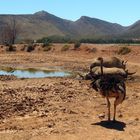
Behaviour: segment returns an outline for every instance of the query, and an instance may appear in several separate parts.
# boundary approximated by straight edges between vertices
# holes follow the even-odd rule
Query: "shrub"
[[[61,49],[61,51],[65,51],[69,50],[70,46],[68,45],[64,45]]]
[[[43,43],[42,47],[44,47],[42,48],[46,47],[50,46],[50,43],[46,41],[47,42]]]
[[[42,47],[49,46],[50,44],[50,40],[47,38],[43,38],[38,40],[37,39],[37,43],[43,43]]]
[[[127,47],[121,47],[120,49],[119,47],[118,54],[123,55],[127,54],[131,52],[131,49]]]
[[[44,43],[46,41],[50,43],[71,43],[75,42],[75,40],[68,36],[64,36],[54,35],[52,36],[44,37],[36,41],[39,43]]]
[[[23,45],[20,50],[23,51],[27,48],[25,47],[29,47],[27,45]]]
[[[43,50],[46,51],[50,51],[52,48],[52,46],[46,46],[46,48],[45,46]]]
[[[80,42],[75,42],[74,47],[75,50],[79,48],[80,48],[81,44]]]
[[[30,52],[34,50],[34,46],[31,44],[30,43],[27,47],[27,52]]]
[[[11,51],[9,52],[16,51],[16,47],[12,45],[8,45],[10,46],[7,46],[6,51]]]

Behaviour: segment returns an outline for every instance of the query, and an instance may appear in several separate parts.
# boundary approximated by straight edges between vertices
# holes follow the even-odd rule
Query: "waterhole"
[[[42,70],[33,68],[23,69],[17,69],[10,67],[0,67],[0,75],[13,75],[19,78],[38,78],[53,77],[66,77],[71,75],[71,73],[66,71],[58,70],[60,71],[54,70]]]

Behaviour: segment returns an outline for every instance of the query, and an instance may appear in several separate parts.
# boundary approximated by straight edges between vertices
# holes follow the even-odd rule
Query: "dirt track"
[[[90,86],[90,81],[82,81],[75,78],[55,78],[23,79],[0,77],[0,123],[0,140],[47,140],[45,139],[54,140],[92,140],[90,139],[99,140],[140,140],[140,117],[139,119],[140,111],[139,109],[140,105],[140,81],[138,77],[140,76],[140,53],[139,46],[133,46],[130,54],[122,56],[116,56],[123,58],[124,60],[128,60],[128,68],[133,71],[137,70],[136,81],[127,81],[127,96],[125,101],[117,109],[117,118],[118,122],[114,123],[109,123],[105,121],[107,118],[106,111],[107,111],[105,99],[99,96]],[[0,65],[6,66],[23,67],[36,67],[43,68],[55,66],[61,67],[73,71],[84,71],[88,70],[89,65],[94,57],[99,56],[112,56],[117,55],[113,52],[118,48],[105,45],[100,46],[98,45],[90,45],[82,46],[79,51],[70,50],[66,52],[60,52],[61,45],[57,45],[56,50],[49,52],[39,52],[25,53],[21,52],[7,53],[2,52],[0,55]],[[96,53],[91,53],[87,52],[87,46],[99,49]]]

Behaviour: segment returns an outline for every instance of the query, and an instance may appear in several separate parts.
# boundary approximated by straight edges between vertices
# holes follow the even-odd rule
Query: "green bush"
[[[131,52],[131,49],[127,47],[121,47],[120,49],[119,47],[118,54],[123,55],[127,54]]]
[[[81,44],[80,42],[75,42],[74,45],[74,49],[76,50],[80,48]]]
[[[43,49],[45,47],[51,46],[50,45],[50,43],[48,42],[46,42],[42,44]]]
[[[68,45],[64,45],[61,49],[61,51],[65,51],[69,50],[70,46]]]
[[[51,42],[50,41],[48,38],[44,38],[37,40],[37,43],[43,43],[42,47],[44,47],[49,46]]]

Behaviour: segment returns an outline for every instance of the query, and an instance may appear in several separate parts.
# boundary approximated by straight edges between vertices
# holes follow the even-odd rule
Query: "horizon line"
[[[56,15],[51,13],[44,10],[40,10],[35,12],[29,13],[0,13],[0,16],[13,15],[17,16],[20,15],[33,15],[39,12],[45,12],[52,15],[62,19],[74,22],[78,20],[83,17],[86,17],[95,19],[100,20],[111,23],[116,24],[118,24],[124,27],[128,27],[131,26],[139,21],[139,19],[128,25],[123,25],[117,22],[110,21],[105,19],[103,19],[96,17],[92,17],[87,15],[83,15],[79,16],[80,17],[74,20],[75,19],[67,19]]]

